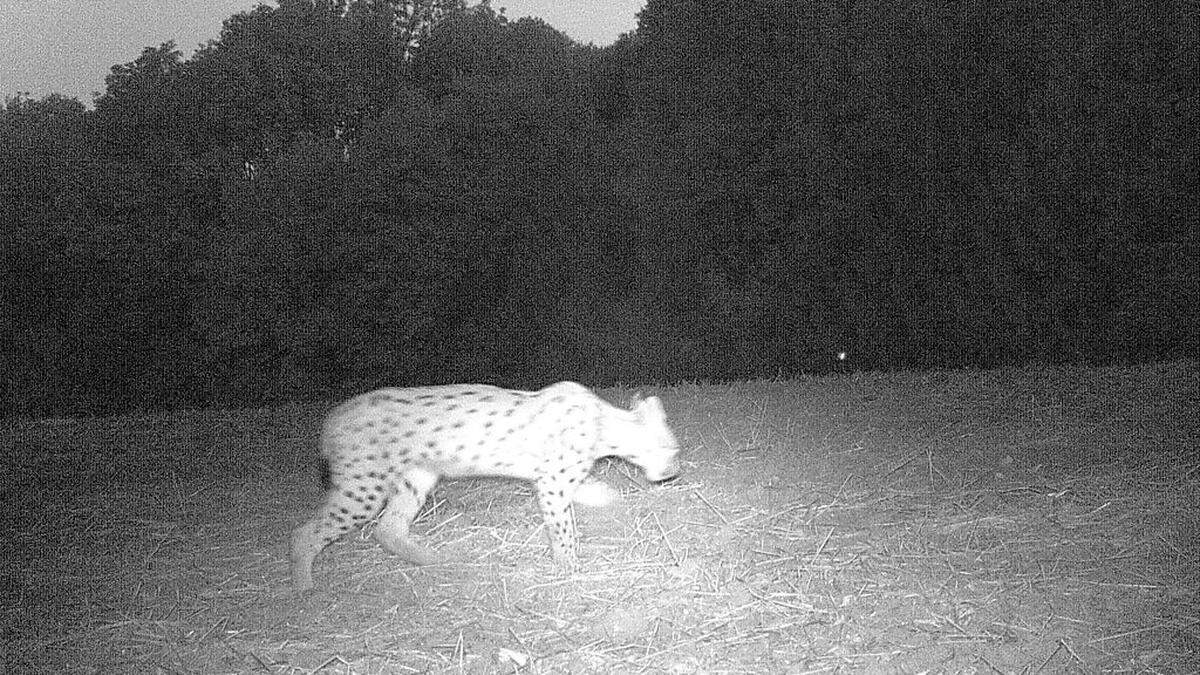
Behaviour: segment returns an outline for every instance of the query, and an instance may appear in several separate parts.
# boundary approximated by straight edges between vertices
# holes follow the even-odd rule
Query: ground
[[[664,486],[649,487],[619,461],[598,466],[597,474],[623,494],[612,507],[577,509],[584,572],[565,576],[554,567],[530,485],[498,480],[448,481],[437,488],[413,529],[422,541],[461,562],[417,569],[387,555],[366,535],[335,544],[316,560],[317,593],[296,596],[288,587],[288,531],[309,516],[321,497],[315,435],[326,406],[300,405],[258,410],[177,412],[84,420],[7,420],[0,434],[10,462],[2,468],[5,578],[0,588],[0,672],[406,673],[411,672],[919,673],[1194,672],[1200,662],[1200,421],[1200,370],[1194,362],[1145,366],[839,375],[820,379],[691,385],[644,390],[661,395],[683,450],[684,476]],[[601,393],[622,402],[627,390]]]

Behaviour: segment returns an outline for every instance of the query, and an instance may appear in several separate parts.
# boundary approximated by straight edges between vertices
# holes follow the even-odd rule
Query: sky
[[[53,91],[75,97],[90,106],[94,92],[102,91],[110,66],[134,61],[145,47],[173,40],[188,58],[199,44],[218,36],[222,21],[234,13],[251,9],[259,2],[252,0],[0,0],[0,98],[26,92],[39,98]],[[505,8],[505,16],[512,20],[527,16],[537,16],[577,41],[605,46],[636,27],[636,14],[645,5],[643,0],[491,0],[493,9]]]

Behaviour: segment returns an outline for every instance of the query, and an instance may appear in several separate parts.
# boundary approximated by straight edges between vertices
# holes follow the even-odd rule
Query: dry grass
[[[287,589],[286,535],[318,503],[319,486],[313,441],[321,407],[169,414],[105,419],[15,422],[1,435],[12,459],[4,471],[3,651],[0,672],[250,672],[277,673],[532,672],[804,673],[845,672],[1193,672],[1200,661],[1200,456],[1197,452],[1200,379],[1195,363],[1132,368],[1023,370],[846,376],[798,381],[683,386],[661,391],[686,453],[686,475],[670,485],[648,489],[621,464],[602,465],[599,475],[625,494],[607,509],[577,509],[586,572],[566,577],[555,570],[528,485],[502,481],[458,481],[441,484],[414,528],[431,546],[454,555],[456,563],[416,569],[388,557],[364,535],[333,546],[317,559],[315,594],[297,598]]]

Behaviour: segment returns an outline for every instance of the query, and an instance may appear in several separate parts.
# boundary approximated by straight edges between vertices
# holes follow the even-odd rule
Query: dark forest
[[[1197,351],[1198,38],[1195,11],[1173,2],[649,1],[632,32],[606,48],[578,45],[547,24],[457,2],[409,4],[377,0],[282,0],[227,18],[220,35],[187,59],[173,43],[148,48],[111,72],[93,107],[62,95],[9,97],[0,111],[0,348],[8,356],[0,407],[12,415],[103,414],[138,409],[252,405],[331,398],[376,386],[472,381],[530,387],[570,378],[589,385],[785,377],[842,368],[872,370],[992,367],[1033,363],[1125,363],[1184,357]]]

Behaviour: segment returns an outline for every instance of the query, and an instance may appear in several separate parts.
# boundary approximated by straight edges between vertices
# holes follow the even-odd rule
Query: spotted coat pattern
[[[441,477],[502,476],[534,481],[555,560],[568,570],[577,568],[577,541],[571,499],[599,457],[617,456],[641,467],[651,482],[672,478],[679,472],[677,442],[667,423],[661,403],[655,396],[636,401],[630,410],[612,406],[581,385],[563,381],[538,391],[514,391],[486,385],[463,385],[383,389],[360,395],[335,408],[326,419],[320,447],[329,464],[330,488],[315,516],[292,533],[291,554],[293,586],[300,591],[311,589],[313,560],[326,546],[379,515],[372,535],[386,550],[418,565],[439,562],[439,555],[411,541],[408,529],[426,497]]]

